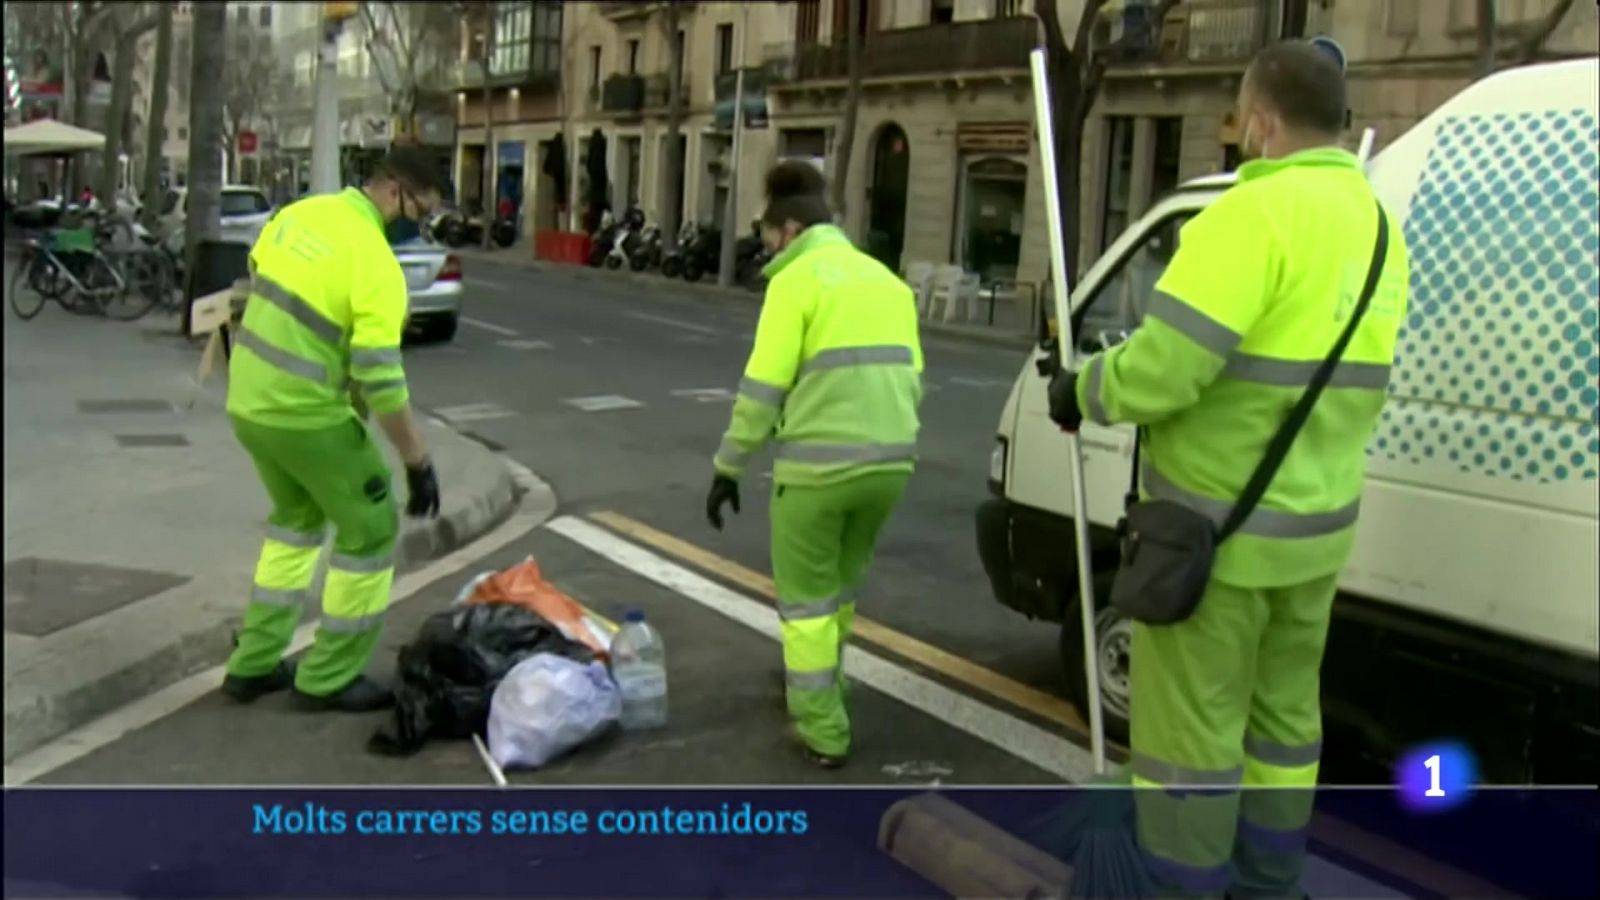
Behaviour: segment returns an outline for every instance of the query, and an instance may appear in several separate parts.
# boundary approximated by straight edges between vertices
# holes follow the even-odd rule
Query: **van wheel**
[[[1109,578],[1097,577],[1096,641],[1099,689],[1105,733],[1108,741],[1127,744],[1129,734],[1131,622],[1106,602],[1110,585]],[[1075,598],[1066,604],[1060,634],[1060,650],[1068,697],[1077,707],[1087,724],[1089,716],[1083,653],[1081,615]]]

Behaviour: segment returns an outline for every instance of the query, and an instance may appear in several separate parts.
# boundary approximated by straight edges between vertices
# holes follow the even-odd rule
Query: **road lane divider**
[[[1093,775],[1093,764],[1087,752],[1074,741],[858,646],[843,655],[844,670],[851,678],[1070,783],[1086,781]],[[770,605],[722,585],[586,519],[566,516],[553,519],[545,527],[619,566],[776,641],[780,640],[780,624]]]
[[[1073,736],[1088,741],[1087,725],[1075,707],[1069,702],[891,628],[857,612],[852,625],[853,637],[880,647],[962,685],[1063,728]],[[591,514],[588,518],[774,602],[776,595],[774,582],[767,576],[620,513],[605,511]],[[1126,749],[1111,744],[1120,753]]]
[[[677,328],[705,335],[718,335],[722,334],[717,329],[672,318],[645,313],[632,312],[628,314],[632,318]]]
[[[492,323],[465,316],[461,316],[459,320],[461,323],[494,333],[509,337],[515,337],[519,334],[514,330]]]

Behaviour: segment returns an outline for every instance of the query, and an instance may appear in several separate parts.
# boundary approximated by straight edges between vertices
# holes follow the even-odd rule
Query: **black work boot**
[[[339,691],[325,696],[308,694],[296,687],[294,692],[297,703],[302,710],[310,712],[333,711],[359,713],[381,710],[392,706],[395,701],[392,691],[363,675],[359,676]]]
[[[291,661],[283,660],[272,670],[262,675],[254,676],[241,676],[227,673],[220,688],[226,696],[240,704],[249,704],[263,696],[289,688],[293,683],[295,675],[295,666]]]

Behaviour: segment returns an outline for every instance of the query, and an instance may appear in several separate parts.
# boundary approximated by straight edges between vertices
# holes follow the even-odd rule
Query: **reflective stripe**
[[[1216,895],[1228,889],[1232,876],[1231,862],[1212,867],[1192,866],[1164,858],[1143,849],[1142,855],[1151,874],[1163,883],[1177,886],[1181,891],[1201,895]]]
[[[778,459],[806,463],[869,463],[911,460],[916,460],[916,444],[830,444],[808,443],[782,443],[776,454]]]
[[[840,607],[839,597],[834,597],[823,600],[806,603],[788,603],[780,600],[777,606],[781,621],[791,621],[826,617],[836,614]]]
[[[1252,822],[1246,816],[1241,816],[1238,823],[1238,834],[1241,839],[1252,846],[1271,852],[1285,854],[1296,854],[1302,852],[1306,847],[1307,833],[1305,829],[1281,830]]]
[[[821,691],[834,688],[838,682],[838,670],[837,667],[819,671],[803,672],[786,669],[785,678],[788,686],[797,690]]]
[[[750,454],[742,449],[730,438],[725,437],[720,444],[715,457],[716,461],[733,468],[742,468],[748,460]]]
[[[373,630],[381,624],[384,614],[380,613],[353,618],[346,618],[331,616],[324,613],[321,619],[321,629],[336,633],[361,633]]]
[[[393,564],[392,553],[377,557],[361,558],[336,553],[331,556],[329,564],[331,568],[335,568],[348,573],[358,573],[372,574],[379,573],[391,568]]]
[[[268,524],[266,531],[267,538],[292,547],[303,548],[320,548],[325,538],[324,532],[308,533],[295,531],[278,525]]]
[[[788,392],[786,389],[745,376],[741,380],[738,387],[738,393],[742,394],[759,403],[771,406],[781,406]]]
[[[239,346],[248,348],[264,362],[286,373],[324,385],[328,383],[328,374],[325,365],[295,355],[271,345],[250,329],[241,327],[236,334],[236,342]]]
[[[1087,380],[1085,388],[1086,412],[1090,421],[1100,425],[1110,424],[1101,399],[1101,393],[1104,359],[1104,354],[1097,354],[1090,359],[1086,367],[1085,375]]]
[[[300,296],[265,276],[258,274],[252,277],[251,292],[283,311],[328,343],[338,345],[343,341],[343,328],[330,320]]]
[[[1287,745],[1250,735],[1246,735],[1244,745],[1245,752],[1255,760],[1271,765],[1288,768],[1294,768],[1306,766],[1319,762],[1323,743],[1319,740],[1301,745]]]
[[[351,354],[351,366],[356,367],[375,367],[385,365],[397,365],[402,363],[402,356],[400,348],[396,347],[374,348],[352,349]]]
[[[866,346],[830,348],[819,352],[801,364],[799,371],[800,376],[816,371],[852,366],[890,364],[911,365],[915,362],[912,348],[902,345],[872,345]]]
[[[1257,356],[1235,352],[1229,356],[1222,373],[1228,377],[1267,385],[1289,387],[1306,387],[1322,361],[1294,361]],[[1336,366],[1328,383],[1329,387],[1383,390],[1388,386],[1391,367],[1382,363],[1342,362]]]
[[[1242,765],[1225,770],[1210,770],[1192,769],[1171,764],[1136,753],[1130,758],[1130,770],[1135,775],[1166,787],[1180,786],[1207,787],[1237,787],[1241,782],[1244,770]]]
[[[1156,291],[1153,296],[1146,314],[1159,319],[1206,349],[1224,357],[1232,352],[1241,340],[1242,336],[1181,300],[1164,292]]]
[[[405,388],[407,384],[406,378],[396,378],[370,382],[359,382],[362,392],[368,395],[374,395],[385,391]]]
[[[302,606],[309,596],[309,590],[303,589],[276,589],[253,585],[250,597],[251,602],[274,606]]]
[[[1257,507],[1239,529],[1239,533],[1271,538],[1309,538],[1335,533],[1353,525],[1358,520],[1360,497],[1343,507],[1332,511],[1313,513],[1294,513]],[[1231,510],[1234,503],[1196,494],[1176,486],[1147,461],[1141,465],[1141,475],[1145,487],[1152,498],[1167,500],[1180,504],[1208,517],[1220,527]]]

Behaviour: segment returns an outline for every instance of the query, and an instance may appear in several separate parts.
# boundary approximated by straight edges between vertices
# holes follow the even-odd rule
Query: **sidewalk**
[[[5,760],[169,683],[223,661],[248,592],[268,505],[248,459],[238,448],[223,408],[226,372],[215,372],[202,391],[194,383],[200,350],[177,336],[175,320],[154,318],[131,324],[71,316],[52,305],[30,323],[4,312],[5,544]],[[505,462],[487,449],[438,424],[423,425],[439,475],[445,503],[438,520],[406,523],[398,553],[401,569],[470,542],[512,512],[518,491]]]
[[[486,251],[479,248],[460,248],[452,251],[468,263],[467,280],[471,279],[471,263],[478,262],[511,266],[581,281],[610,281],[614,283],[635,283],[659,290],[664,289],[704,299],[734,300],[759,304],[762,294],[735,286],[723,287],[717,284],[714,275],[693,283],[678,279],[669,279],[657,272],[634,272],[557,263],[533,259],[531,247],[518,243],[512,247]],[[1024,321],[1030,313],[1019,304],[1001,300],[996,305],[996,324],[949,323],[921,319],[921,332],[962,340],[1013,347],[1032,347],[1036,342],[1033,326]],[[980,312],[987,315],[987,303],[981,301],[978,306]]]

